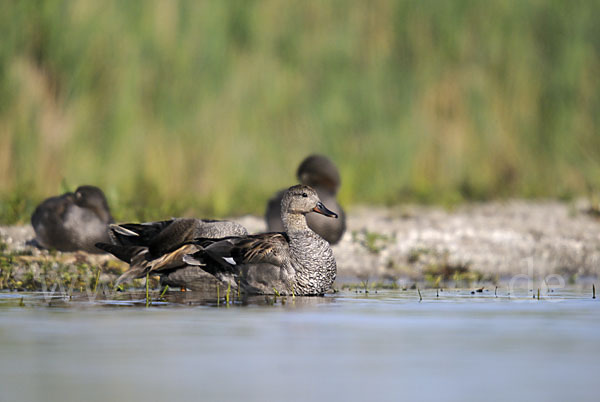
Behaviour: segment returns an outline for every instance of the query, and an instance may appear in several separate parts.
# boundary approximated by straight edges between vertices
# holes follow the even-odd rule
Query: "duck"
[[[130,279],[147,275],[159,275],[162,283],[175,283],[185,289],[205,291],[208,283],[212,284],[216,281],[248,295],[254,294],[307,296],[322,295],[331,289],[337,273],[336,261],[329,243],[307,226],[307,214],[318,213],[330,218],[337,218],[337,214],[325,206],[314,189],[305,185],[297,185],[289,188],[284,194],[281,205],[281,213],[285,231],[256,234],[233,235],[219,238],[197,237],[191,241],[185,241],[176,246],[162,247],[165,252],[152,255],[135,245],[116,245],[98,244],[97,246],[114,254],[117,258],[130,263],[131,268],[117,280],[117,284]]]
[[[191,266],[199,267],[234,289],[240,289],[246,294],[266,294],[302,296],[313,296],[322,295],[331,289],[337,273],[336,261],[329,243],[307,225],[307,215],[316,213],[328,218],[338,218],[338,215],[323,204],[316,190],[306,185],[294,185],[284,192],[281,204],[281,215],[284,231],[217,239],[196,239],[195,244],[199,246],[199,251],[184,256],[184,261]]]
[[[145,276],[149,268],[155,265],[160,265],[164,272],[169,270],[174,271],[186,265],[183,261],[183,256],[188,252],[194,252],[198,250],[191,242],[197,238],[222,238],[228,236],[243,236],[248,234],[247,229],[234,221],[190,218],[172,218],[168,220],[140,223],[110,224],[109,229],[110,242],[98,242],[95,247],[112,254],[121,260],[130,264],[130,268],[117,279],[116,286],[127,281]],[[187,276],[181,280],[177,274],[170,280],[167,275],[163,275],[160,282],[166,286],[185,288],[190,280]],[[196,281],[202,282],[211,276],[203,271],[198,270],[192,278]]]
[[[324,204],[329,206],[340,218],[333,220],[318,214],[307,215],[307,226],[333,245],[340,241],[346,229],[346,219],[344,211],[338,202],[336,197],[341,183],[340,174],[335,164],[327,156],[316,154],[308,156],[302,161],[297,170],[297,178],[300,183],[312,187],[317,193]],[[268,201],[265,216],[267,231],[275,232],[284,231],[283,224],[280,213],[281,203],[285,190],[280,190]]]
[[[90,253],[103,253],[103,251],[95,247],[95,243],[109,241],[108,226],[113,220],[105,195],[100,188],[90,185],[81,185],[75,191],[48,198],[38,205],[31,216],[31,223],[35,232],[35,242],[43,248],[69,252],[76,251],[84,251]]]

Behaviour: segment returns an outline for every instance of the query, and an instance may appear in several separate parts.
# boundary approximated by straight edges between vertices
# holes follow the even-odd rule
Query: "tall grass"
[[[600,16],[600,2],[551,0],[425,1],[184,1],[5,1],[0,11],[0,222],[25,220],[38,200],[79,184],[96,184],[105,189],[118,220],[155,218],[183,214],[210,216],[261,212],[270,193],[293,182],[296,165],[310,152],[329,154],[340,167],[343,181],[341,203],[443,202],[511,196],[564,197],[600,190]]]

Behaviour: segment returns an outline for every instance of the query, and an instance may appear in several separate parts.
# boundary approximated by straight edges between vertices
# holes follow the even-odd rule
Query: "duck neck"
[[[287,233],[304,232],[310,230],[307,225],[306,218],[304,214],[298,213],[282,213],[282,219],[284,228]]]

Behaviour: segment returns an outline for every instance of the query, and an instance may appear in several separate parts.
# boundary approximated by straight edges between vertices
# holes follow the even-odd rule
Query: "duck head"
[[[300,183],[319,189],[326,189],[333,194],[336,194],[341,183],[339,172],[334,163],[328,158],[325,156],[316,154],[306,157],[299,166],[297,172],[297,177]]]
[[[321,201],[317,193],[313,188],[306,185],[297,185],[289,188],[285,193],[282,200],[282,217],[286,215],[305,215],[311,212],[315,212],[323,215],[329,217],[337,218],[339,216],[336,213],[328,209]]]
[[[97,187],[88,185],[84,185],[77,188],[74,194],[74,198],[75,204],[82,208],[87,208],[93,210],[98,217],[104,222],[109,223],[113,221],[106,198],[102,190]]]

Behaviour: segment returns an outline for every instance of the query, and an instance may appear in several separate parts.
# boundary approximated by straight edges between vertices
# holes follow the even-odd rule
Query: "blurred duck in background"
[[[69,192],[62,195],[49,198],[43,201],[35,210],[31,218],[31,222],[36,235],[36,242],[42,247],[49,249],[55,249],[59,251],[76,251],[80,250],[92,253],[102,253],[103,251],[95,247],[95,243],[109,241],[108,226],[113,221],[105,195],[97,186],[84,185],[77,188],[74,193]]]
[[[337,201],[336,197],[341,181],[338,170],[334,163],[328,158],[322,155],[309,155],[299,166],[297,172],[297,178],[301,184],[309,186],[316,190],[317,194],[324,204],[339,216],[339,219],[329,219],[323,215],[315,214],[311,214],[306,216],[308,227],[321,236],[331,244],[336,244],[342,237],[346,229],[346,224],[344,211]],[[268,202],[265,217],[269,232],[282,232],[284,229],[281,217],[281,203],[285,190],[281,190],[272,197]]]

